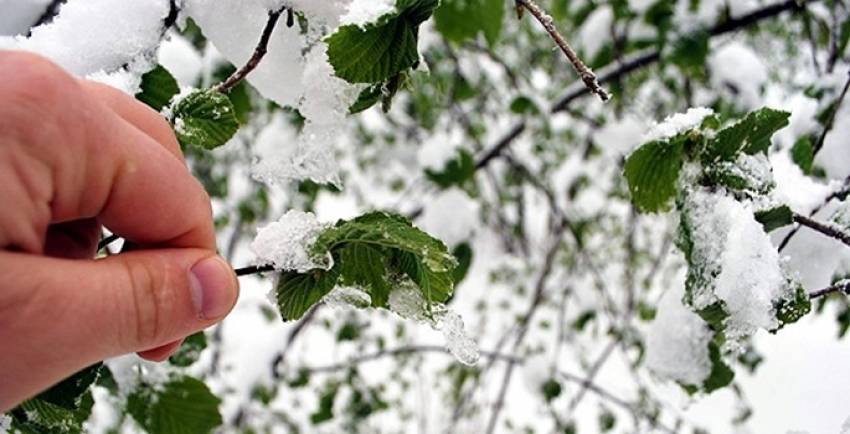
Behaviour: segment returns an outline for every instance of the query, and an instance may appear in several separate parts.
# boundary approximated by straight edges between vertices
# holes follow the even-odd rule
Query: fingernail
[[[224,260],[217,256],[213,256],[200,261],[191,268],[190,276],[190,283],[192,302],[201,319],[217,319],[229,312],[235,302],[237,292],[236,281],[232,269]]]

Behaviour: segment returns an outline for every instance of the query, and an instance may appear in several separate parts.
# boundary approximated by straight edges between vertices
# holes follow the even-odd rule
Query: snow
[[[696,190],[689,195],[685,205],[692,232],[694,266],[700,275],[699,281],[706,286],[693,288],[693,308],[698,310],[708,307],[717,301],[723,301],[729,316],[725,321],[728,349],[734,349],[737,341],[753,334],[759,329],[772,330],[779,325],[775,315],[774,303],[792,294],[778,253],[760,224],[755,220],[752,210],[745,204],[723,194]]]
[[[841,429],[840,434],[850,434],[850,416],[848,416],[848,417],[842,425]]]
[[[419,226],[425,231],[443,241],[447,246],[452,247],[468,240],[474,233],[479,223],[479,204],[470,198],[468,194],[458,188],[453,187],[438,194],[431,200],[427,201],[424,211],[418,222]]]
[[[721,162],[718,165],[723,173],[745,180],[745,184],[756,192],[765,192],[775,185],[771,166],[767,156],[761,153],[755,155],[751,155],[741,152],[734,162]]]
[[[204,66],[202,57],[187,39],[176,33],[171,33],[169,38],[163,41],[159,48],[157,57],[161,65],[170,72],[182,87],[192,87],[197,86]]]
[[[660,301],[656,317],[652,323],[646,339],[646,363],[648,368],[662,379],[675,381],[688,385],[701,385],[711,372],[708,344],[712,338],[712,333],[707,324],[696,314],[683,305],[682,298],[684,290],[681,286],[667,292]]]
[[[477,343],[466,333],[462,318],[450,308],[440,304],[432,304],[429,311],[426,300],[422,297],[420,288],[408,280],[404,280],[390,292],[388,303],[389,309],[403,318],[429,324],[433,328],[442,332],[447,350],[461,363],[471,366],[476,364],[480,357]]]
[[[29,0],[25,1],[17,0],[0,0],[0,11],[4,11],[0,16],[0,35],[8,35],[12,36],[26,33],[30,28],[41,16],[46,10],[51,0]]]
[[[16,36],[13,48],[38,53],[52,60],[70,72],[82,77],[102,71],[106,73],[114,72],[123,66],[151,55],[159,43],[163,29],[163,20],[169,12],[169,0],[135,0],[131,2],[120,0],[71,0],[60,9],[60,13],[51,23],[34,28],[30,37]]]
[[[322,302],[332,308],[348,308],[352,306],[359,308],[366,308],[370,306],[372,302],[371,297],[367,292],[360,288],[349,286],[338,286],[323,297]]]
[[[659,123],[654,124],[648,132],[642,137],[642,142],[648,142],[658,140],[664,140],[698,127],[701,125],[705,118],[714,114],[713,109],[702,107],[689,108],[686,113],[679,113],[669,116]]]
[[[312,257],[309,251],[311,247],[323,230],[330,226],[319,222],[313,214],[295,210],[290,210],[277,221],[260,228],[255,238],[251,244],[251,249],[257,256],[258,265],[272,265],[279,270],[290,270],[302,273],[316,268],[329,269],[333,265],[330,256],[323,260]]]
[[[4,414],[0,414],[0,434],[4,434],[8,432],[8,431],[11,427],[11,417]]]
[[[769,78],[767,67],[759,55],[750,47],[741,42],[733,41],[725,45],[720,46],[713,49],[707,61],[707,65],[711,71],[711,82],[717,89],[732,88],[733,100],[739,104],[741,109],[748,110],[754,109],[760,106],[762,102],[762,88]]]
[[[777,152],[770,155],[770,161],[774,171],[774,178],[776,182],[776,189],[773,193],[776,199],[786,204],[797,213],[807,214],[823,203],[826,197],[841,187],[841,182],[835,181],[824,183],[806,175],[802,171],[791,159],[788,152]]]
[[[393,12],[397,9],[395,8],[396,0],[353,0],[349,6],[347,12],[340,18],[341,24],[349,24],[361,26],[370,23],[376,22],[382,16]]]

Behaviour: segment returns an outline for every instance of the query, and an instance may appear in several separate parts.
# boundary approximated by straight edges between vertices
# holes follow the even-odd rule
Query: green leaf
[[[812,173],[814,158],[814,150],[810,137],[801,137],[794,145],[791,150],[791,156],[794,163],[802,170],[804,174],[809,175]]]
[[[730,384],[734,378],[734,373],[726,363],[722,359],[719,347],[714,341],[709,343],[709,355],[712,366],[709,376],[703,381],[702,388],[706,393],[710,393],[716,390],[724,387]]]
[[[804,316],[811,312],[812,307],[810,299],[804,288],[800,285],[797,285],[793,298],[780,301],[776,307],[777,316],[776,317],[780,322],[780,328],[788,324],[794,323]]]
[[[789,225],[793,223],[793,212],[787,205],[782,205],[777,207],[766,210],[759,211],[755,213],[755,219],[763,225],[765,232],[769,233],[776,229]]]
[[[164,385],[158,386],[142,385],[129,396],[127,402],[127,411],[139,424],[143,428],[150,434],[204,434],[209,433],[222,424],[222,417],[219,411],[220,399],[213,394],[203,382],[188,376],[182,376],[172,379]]]
[[[363,26],[347,25],[341,27],[326,39],[329,60],[337,76],[351,83],[366,83],[373,84],[382,82],[416,65],[419,61],[419,54],[417,49],[419,25],[428,19],[438,4],[439,0],[397,0],[397,11],[383,16],[376,23]]]
[[[23,432],[67,434],[82,433],[82,424],[89,418],[93,404],[90,388],[97,380],[103,363],[97,363],[73,375],[33,398],[23,403],[16,409],[11,412],[14,425]]]
[[[543,383],[541,390],[545,400],[548,402],[550,402],[556,398],[561,394],[562,390],[562,386],[556,379],[552,378]]]
[[[200,356],[202,352],[207,346],[207,341],[205,332],[201,331],[187,337],[176,353],[169,358],[169,362],[174,365],[180,367],[186,367],[190,366],[196,362]]]
[[[447,40],[460,44],[483,34],[491,47],[498,41],[501,32],[505,11],[505,2],[501,0],[443,0],[440,6],[434,13],[434,19],[436,28]]]
[[[457,157],[447,162],[445,166],[441,171],[437,171],[430,169],[425,170],[427,177],[433,182],[444,189],[455,185],[460,186],[473,177],[475,173],[475,163],[473,155],[468,151],[464,149],[459,149]]]
[[[790,113],[767,108],[763,108],[750,113],[744,118],[736,123],[718,132],[714,139],[709,142],[701,157],[704,164],[720,160],[725,161],[734,161],[740,152],[752,155],[759,153],[766,153],[770,146],[772,137],[775,133],[789,124]]]
[[[673,42],[672,51],[670,55],[670,60],[685,71],[694,74],[704,75],[704,67],[707,56],[709,52],[709,40],[710,34],[703,30],[698,30],[681,36]]]
[[[141,91],[135,95],[136,99],[146,104],[158,112],[170,104],[172,98],[180,92],[179,86],[176,80],[167,69],[158,64],[154,69],[146,73],[142,77],[141,86]]]
[[[388,281],[384,255],[379,249],[372,245],[360,243],[350,243],[340,250],[340,280],[341,284],[361,287],[369,293],[374,307],[386,307],[391,287]]]
[[[333,419],[334,414],[333,413],[334,402],[339,389],[339,384],[332,382],[327,384],[319,399],[319,406],[317,410],[310,415],[310,420],[314,425],[318,425],[329,420]]]
[[[182,146],[197,146],[209,150],[222,146],[233,137],[239,128],[239,123],[235,115],[235,108],[227,96],[215,90],[196,90],[175,104],[172,120],[179,141]]]
[[[455,248],[452,253],[456,259],[458,264],[454,270],[453,275],[455,286],[461,282],[465,278],[472,263],[474,253],[471,247],[468,243],[465,242],[458,245]]]
[[[318,257],[331,253],[338,257],[336,252],[353,243],[365,244],[382,251],[386,256],[389,275],[407,274],[419,287],[426,301],[433,302],[444,302],[452,292],[453,288],[452,274],[457,262],[443,243],[417,228],[407,219],[399,215],[382,212],[372,212],[352,220],[338,222],[336,226],[322,233],[312,247],[312,253]]]
[[[284,321],[296,320],[302,317],[307,310],[334,288],[339,277],[339,266],[335,267],[328,271],[322,270],[313,270],[307,273],[283,272],[278,277],[275,290],[279,311]]]
[[[653,141],[643,145],[632,153],[626,160],[624,173],[628,183],[633,202],[639,209],[645,212],[656,212],[668,210],[678,191],[677,183],[683,163],[684,153],[684,142],[676,139],[669,141]]]

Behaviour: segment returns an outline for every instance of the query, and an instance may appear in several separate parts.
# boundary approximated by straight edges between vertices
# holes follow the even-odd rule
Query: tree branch
[[[239,69],[230,76],[223,82],[215,86],[215,90],[222,93],[226,93],[230,91],[250,74],[259,64],[268,51],[268,46],[271,37],[282,14],[287,9],[284,7],[275,11],[270,11],[268,15],[268,19],[261,35],[260,40],[253,53],[244,66]]]
[[[850,279],[844,279],[828,287],[809,293],[809,298],[812,300],[835,293],[842,293],[850,296]]]
[[[740,30],[777,16],[785,12],[801,10],[803,6],[795,0],[786,0],[781,2],[761,8],[737,18],[732,18],[709,29],[709,34],[714,37]],[[618,80],[634,71],[658,62],[661,58],[660,51],[656,50],[647,50],[631,56],[624,62],[618,62],[601,69],[597,77],[599,82],[603,84]],[[475,168],[479,169],[488,164],[497,157],[517,139],[527,126],[526,121],[522,121],[517,124],[501,139],[479,159]],[[550,108],[550,113],[557,113],[565,110],[573,101],[591,93],[585,85],[579,85],[567,90],[565,94]],[[814,3],[820,0],[811,0],[805,3]]]
[[[831,224],[819,222],[808,217],[797,214],[794,214],[793,218],[796,223],[809,228],[841,242],[850,247],[850,234],[846,233],[842,229]]]
[[[544,11],[532,0],[516,0],[517,9],[519,18],[521,18],[522,7],[530,12],[544,28],[568,59],[588,90],[592,93],[597,95],[603,102],[608,101],[611,97],[609,93],[601,86],[597,77],[584,63],[566,41],[554,25],[552,17]]]

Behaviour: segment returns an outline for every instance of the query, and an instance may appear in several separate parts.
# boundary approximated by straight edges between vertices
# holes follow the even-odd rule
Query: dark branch
[[[817,221],[805,216],[796,214],[792,217],[796,223],[809,228],[841,242],[850,247],[850,235],[839,228],[833,225]]]
[[[588,91],[598,96],[604,102],[610,100],[610,95],[606,90],[602,88],[597,77],[584,63],[566,41],[554,25],[552,17],[544,11],[532,0],[516,0],[518,13],[518,17],[521,18],[521,7],[529,11],[541,24],[568,59],[586,87]]]
[[[215,87],[218,92],[227,93],[248,76],[259,64],[268,51],[268,46],[271,37],[282,14],[287,8],[282,8],[278,10],[269,12],[268,19],[259,41],[252,55],[244,66],[239,69],[224,81]]]
[[[836,283],[831,286],[815,291],[809,294],[809,299],[815,299],[835,293],[842,293],[850,296],[850,280],[846,279]]]
[[[251,266],[240,268],[234,270],[237,276],[239,277],[258,274],[272,272],[276,269],[271,265],[264,265],[260,266]]]
[[[848,77],[840,94],[833,107],[828,121],[825,125],[816,143],[813,148],[813,155],[816,156],[822,148],[828,134],[832,129],[839,110],[850,88],[850,73],[848,73]]]
[[[767,6],[740,17],[730,19],[708,30],[709,34],[714,37],[740,30],[777,16],[785,12],[801,10],[802,6],[795,0],[787,0],[779,3]],[[622,63],[618,62],[602,69],[598,76],[598,80],[602,85],[618,80],[634,71],[658,62],[661,58],[660,51],[656,50],[650,50],[639,53]],[[484,157],[479,160],[482,165],[477,167],[482,167],[500,155],[524,130],[527,122],[522,121],[511,129],[494,147],[484,153]],[[554,113],[563,111],[575,100],[592,93],[585,85],[571,87],[551,108],[549,112]],[[807,3],[814,3],[820,0],[812,0]]]
[[[45,10],[35,23],[31,27],[31,29],[42,25],[50,23],[58,15],[60,7],[68,1],[66,0],[52,0]]]

